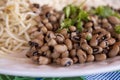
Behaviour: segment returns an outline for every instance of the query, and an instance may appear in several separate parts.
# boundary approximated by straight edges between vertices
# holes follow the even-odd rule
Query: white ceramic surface
[[[45,65],[40,65],[42,66],[34,64],[33,62],[25,57],[24,52],[19,53],[7,55],[1,55],[0,58],[0,73],[5,74],[21,76],[38,77],[69,77],[85,75],[99,73],[107,72],[111,71],[120,70],[120,56],[110,59],[107,60],[102,62],[94,62],[90,63],[80,64],[73,65],[69,67],[63,67],[52,65],[47,66]],[[43,4],[44,2],[46,3],[50,2],[49,4],[53,5],[51,0],[43,0]],[[37,0],[37,3],[38,2],[42,3],[42,0]],[[96,3],[92,3],[92,5],[96,4],[99,5],[98,2]],[[60,2],[60,1],[60,0],[57,0],[56,1],[56,3]],[[59,6],[60,8],[60,4],[64,4],[64,3],[60,3]],[[100,4],[104,4],[102,1]],[[116,8],[117,3],[117,1],[115,6]],[[97,0],[95,1],[99,1],[101,0]],[[108,0],[104,0],[104,1],[108,1]],[[36,2],[35,0],[31,0],[34,1]],[[110,1],[114,1],[112,0],[110,0]],[[62,1],[64,0],[61,0],[61,2]],[[96,0],[92,0],[94,1]],[[88,1],[87,3],[89,3]],[[89,5],[91,5],[90,3]],[[64,6],[66,5],[62,5]],[[106,3],[107,5],[107,2]]]
[[[78,76],[92,74],[107,72],[111,71],[120,70],[120,56],[118,57],[117,57],[110,59],[107,60],[102,62],[94,62],[90,63],[80,64],[73,65],[69,67],[64,67],[52,65],[46,66],[48,65],[35,65],[31,60],[27,59],[23,56],[18,56],[18,55],[13,57],[12,55],[8,55],[9,57],[2,55],[4,56],[0,57],[0,73],[5,74],[14,75],[21,76],[38,77],[69,77]],[[22,52],[21,54],[23,55]]]

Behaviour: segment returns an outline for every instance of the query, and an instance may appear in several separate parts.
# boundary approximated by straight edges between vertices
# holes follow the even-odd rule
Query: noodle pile
[[[0,53],[15,53],[21,51],[25,49],[28,49],[27,45],[28,41],[32,40],[31,39],[29,33],[26,31],[30,28],[36,25],[36,23],[33,18],[37,15],[36,14],[32,12],[32,11],[29,6],[29,1],[27,0],[0,0]],[[2,4],[3,3],[5,4]]]

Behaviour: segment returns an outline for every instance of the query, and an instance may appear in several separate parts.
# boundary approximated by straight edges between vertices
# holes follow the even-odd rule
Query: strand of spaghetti
[[[19,6],[18,2],[15,2],[15,7],[16,5],[15,9],[15,13],[20,14],[19,11]]]
[[[23,46],[21,46],[20,49],[25,50],[29,50],[29,47]]]
[[[2,25],[0,25],[0,37],[2,35],[4,30]]]
[[[8,53],[14,53],[14,52],[3,47],[0,48],[0,49]]]
[[[31,26],[31,24],[27,24],[29,25],[18,34],[19,36],[26,32]]]
[[[31,41],[31,40],[27,32],[25,32],[25,37],[27,41]]]
[[[3,55],[7,55],[4,51],[0,50],[0,56],[2,54]]]
[[[24,29],[26,27],[24,23],[22,21],[18,16],[18,14],[16,14],[16,13],[12,11],[11,13],[15,16],[13,17],[16,17],[17,21],[19,21],[19,22]]]
[[[15,45],[13,44],[8,44],[10,45],[6,48],[9,50],[14,51],[12,50]],[[10,43],[12,41],[11,39]]]
[[[25,43],[27,42],[18,38],[13,34],[12,33],[11,31],[10,33],[9,24],[9,18],[7,14],[6,19],[6,29],[5,29],[9,36],[18,41],[19,42]]]
[[[20,48],[23,44],[24,43],[21,43],[19,44],[15,47],[13,49],[14,51]]]
[[[9,46],[9,43],[11,38],[8,38],[5,43],[5,46]]]

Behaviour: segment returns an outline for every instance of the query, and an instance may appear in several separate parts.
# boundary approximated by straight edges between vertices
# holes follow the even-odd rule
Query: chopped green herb
[[[66,18],[69,18],[71,10],[71,8],[72,7],[68,6],[64,8],[64,11]]]
[[[95,13],[100,16],[103,17],[108,17],[114,14],[114,12],[110,7],[106,6],[98,6],[100,7],[96,8]]]
[[[70,5],[71,14],[75,14],[79,9],[79,8],[73,5]]]
[[[87,34],[86,40],[89,41],[90,41],[92,37],[88,35]]]
[[[77,27],[78,31],[82,32],[83,30],[83,26],[82,28],[83,24],[84,23],[80,22],[77,24]]]
[[[71,25],[76,25],[78,30],[81,32],[83,28],[82,28],[82,19],[83,21],[88,21],[88,13],[85,11],[81,9],[78,6],[74,6],[74,5],[69,5],[64,8],[65,19],[62,21],[62,23],[61,23],[61,30],[62,28],[69,28]],[[77,24],[77,25],[76,24]]]
[[[118,26],[114,26],[116,27],[114,28],[116,33],[120,34],[120,25],[116,25]]]
[[[64,19],[64,20],[61,24],[62,29],[63,28],[67,28],[72,25],[72,20],[70,19]]]
[[[80,10],[80,11],[77,17],[80,22],[82,20],[87,21],[88,19],[88,13],[86,11]]]
[[[116,12],[113,14],[113,15],[120,19],[120,14]]]

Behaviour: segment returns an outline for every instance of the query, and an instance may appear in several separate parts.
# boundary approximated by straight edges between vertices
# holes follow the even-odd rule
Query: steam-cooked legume
[[[73,64],[89,62],[106,60],[107,58],[111,58],[120,55],[120,17],[120,13],[117,11],[113,9],[108,6],[101,6],[97,8],[91,8],[91,10],[85,10],[77,6],[71,5],[66,6],[63,10],[64,11],[58,11],[51,7],[47,5],[40,6],[37,4],[33,4],[32,7],[33,12],[34,12],[40,15],[35,17],[35,21],[39,24],[35,26],[37,27],[33,27],[27,31],[33,36],[33,40],[29,42],[30,49],[26,55],[26,56],[30,58],[36,63],[42,65],[53,63],[55,63],[64,66],[69,66]]]

